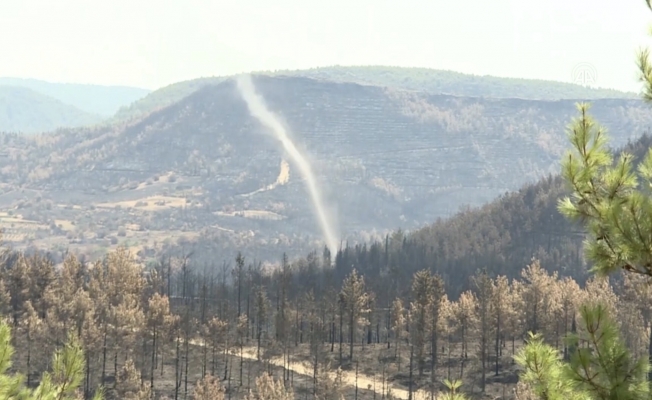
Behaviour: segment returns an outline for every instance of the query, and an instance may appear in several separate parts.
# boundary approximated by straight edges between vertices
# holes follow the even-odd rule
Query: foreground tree
[[[72,400],[80,398],[78,390],[84,377],[85,362],[82,349],[75,336],[70,336],[67,344],[61,349],[55,352],[52,363],[52,372],[45,372],[42,377],[39,386],[32,390],[24,386],[25,377],[19,374],[9,375],[8,370],[12,367],[11,358],[14,353],[14,348],[10,345],[11,335],[9,326],[3,321],[0,325],[0,398],[5,399],[36,400]],[[103,396],[102,390],[98,390],[92,400],[101,400]]]
[[[649,399],[649,388],[646,376],[650,366],[645,359],[634,359],[620,337],[617,323],[610,318],[605,307],[600,305],[587,305],[581,307],[580,312],[579,333],[570,335],[568,339],[569,347],[573,349],[570,354],[570,362],[564,362],[558,350],[544,342],[540,335],[531,334],[529,343],[515,357],[517,363],[526,370],[521,378],[530,385],[535,394],[540,398],[553,400],[558,399],[572,400],[577,399],[611,399],[628,400]]]
[[[585,250],[588,259],[594,264],[593,272],[604,278],[619,269],[646,276],[652,276],[652,199],[650,191],[652,187],[652,148],[634,170],[634,155],[624,152],[615,163],[607,146],[607,136],[588,114],[589,105],[579,104],[580,117],[571,124],[569,134],[572,147],[562,162],[562,175],[573,193],[559,202],[559,210],[570,219],[581,222],[587,230]],[[650,387],[647,377],[650,367],[648,360],[632,355],[621,337],[617,323],[611,319],[607,310],[616,311],[614,304],[603,303],[609,296],[601,296],[596,305],[584,304],[580,309],[579,331],[568,336],[568,362],[563,362],[557,349],[544,343],[542,337],[531,333],[531,341],[514,357],[518,364],[525,369],[522,380],[530,385],[533,392],[542,399],[619,399],[626,400],[650,398]],[[643,98],[652,103],[652,65],[649,60],[649,50],[639,52],[639,67],[645,87]],[[646,0],[648,7],[652,9],[652,0]],[[596,302],[597,296],[592,296],[591,301]]]
[[[624,152],[615,163],[607,145],[607,134],[588,114],[589,104],[579,104],[580,117],[571,124],[569,135],[572,147],[562,162],[562,175],[572,190],[571,196],[563,199],[559,205],[560,211],[569,218],[583,223],[589,233],[585,246],[588,259],[594,263],[594,271],[600,275],[606,275],[619,269],[652,277],[652,200],[650,189],[652,185],[652,149],[648,152],[638,166],[634,167],[634,155]],[[652,63],[649,58],[649,49],[644,49],[638,53],[638,65],[641,80],[644,84],[643,97],[646,102],[652,102]],[[646,0],[648,7],[652,9],[651,0]]]
[[[570,140],[574,148],[565,158],[562,164],[562,174],[572,189],[572,195],[563,199],[559,205],[560,211],[571,219],[582,222],[588,232],[585,248],[587,258],[594,263],[593,271],[604,277],[620,268],[630,272],[652,276],[652,238],[649,234],[652,230],[652,199],[649,194],[649,189],[652,184],[652,151],[648,153],[635,171],[633,154],[623,153],[615,164],[607,145],[607,136],[603,129],[596,124],[588,113],[589,104],[579,104],[580,117],[573,122],[570,131]]]

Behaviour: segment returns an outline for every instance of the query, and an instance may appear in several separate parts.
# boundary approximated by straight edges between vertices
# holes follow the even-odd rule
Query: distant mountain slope
[[[52,98],[23,87],[7,86],[0,86],[0,131],[13,132],[35,133],[54,130],[58,128],[75,127],[93,124],[101,121],[101,117],[87,113],[69,105]]]
[[[379,66],[362,66],[358,67],[334,66],[330,67],[291,71],[282,71],[277,73],[295,76],[301,76],[332,81],[351,82],[370,85],[392,87],[408,90],[447,94],[459,96],[499,98],[515,98],[539,100],[578,99],[619,98],[637,98],[636,93],[628,93],[610,89],[591,88],[569,83],[541,80],[471,75],[452,71],[438,70],[423,68],[414,68]]]
[[[175,83],[156,90],[150,93],[143,98],[138,100],[133,103],[118,110],[114,116],[117,121],[133,119],[137,119],[159,109],[169,106],[191,94],[205,86],[210,85],[218,84],[230,78],[227,77],[208,77]]]
[[[259,258],[276,257],[283,251],[296,252],[319,245],[321,236],[303,180],[278,143],[250,115],[232,80],[203,88],[180,101],[135,123],[65,131],[30,140],[6,137],[6,158],[0,158],[0,179],[8,184],[31,190],[59,205],[74,204],[65,219],[76,220],[78,229],[88,223],[108,229],[117,223],[134,224],[149,232],[175,230],[221,236],[213,241],[225,251],[233,251],[234,243]],[[298,145],[310,153],[314,169],[330,203],[335,205],[343,238],[357,239],[398,227],[413,229],[455,212],[462,204],[480,205],[558,170],[559,158],[566,146],[565,127],[575,115],[574,100],[551,101],[516,99],[493,99],[420,93],[305,78],[257,76],[255,86],[290,129]],[[641,135],[652,123],[652,115],[643,101],[627,99],[594,100],[593,113],[611,132],[617,147]],[[14,207],[15,196],[0,197],[0,209]],[[40,210],[38,218],[56,219],[58,210]],[[283,167],[282,159],[289,162],[289,171]]]
[[[230,78],[228,77],[205,77],[192,80],[175,83],[153,91],[143,98],[127,106],[121,108],[114,116],[114,120],[119,121],[138,119],[152,112],[169,106],[191,94],[205,86],[218,84]]]
[[[569,193],[562,178],[555,174],[506,194],[485,205],[460,212],[450,218],[443,219],[408,234],[397,232],[389,235],[389,265],[400,266],[401,272],[395,276],[403,280],[411,278],[413,272],[423,268],[433,268],[444,276],[451,290],[457,294],[469,288],[469,279],[475,272],[484,268],[492,275],[505,275],[510,278],[517,278],[524,266],[530,263],[532,257],[539,259],[543,267],[562,276],[571,276],[581,283],[589,276],[587,264],[583,252],[584,229],[577,224],[572,223],[557,211],[558,200]],[[344,252],[340,261],[345,270],[356,269],[370,279],[387,272],[380,265],[367,262],[385,243],[368,244],[363,247],[351,248]],[[652,136],[646,135],[615,151],[616,155],[623,150],[634,155],[636,164],[646,155],[652,145]]]
[[[636,94],[607,89],[594,89],[573,84],[551,81],[479,76],[455,72],[421,68],[412,68],[377,66],[365,66],[357,67],[335,66],[304,70],[265,72],[261,74],[276,76],[298,76],[331,81],[363,84],[414,91],[475,97],[514,98],[549,100],[568,99],[637,98]],[[120,120],[136,118],[157,109],[170,105],[206,85],[222,83],[227,77],[206,77],[173,84],[155,91],[131,105],[122,109],[115,116]]]
[[[62,102],[73,106],[88,113],[95,114],[105,117],[113,116],[121,107],[126,106],[146,96],[151,90],[138,88],[121,86],[111,86],[76,84],[64,83],[55,83],[32,79],[10,78],[0,78],[0,85],[5,85],[25,87],[58,100]]]

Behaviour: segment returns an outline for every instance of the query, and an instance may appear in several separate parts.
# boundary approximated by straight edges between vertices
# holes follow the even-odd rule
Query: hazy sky
[[[413,66],[453,70],[475,74],[572,81],[574,66],[586,62],[597,74],[597,86],[638,91],[634,62],[637,47],[652,42],[646,34],[652,17],[643,0],[324,0],[109,0],[0,0],[0,76],[27,77],[63,82],[130,85],[153,89],[175,82],[202,76],[223,75],[254,70],[295,69],[332,65],[382,65]]]

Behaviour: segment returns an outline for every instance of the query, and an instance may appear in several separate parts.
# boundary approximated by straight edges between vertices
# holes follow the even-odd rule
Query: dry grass
[[[140,183],[135,189],[136,190],[141,190],[148,187],[156,186],[157,184],[168,183],[170,182],[170,177],[173,176],[173,172],[169,171],[164,174],[160,175],[157,180],[155,180],[151,178],[145,181]]]
[[[283,362],[281,356],[277,353],[259,361],[256,354],[255,340],[251,339],[244,348],[242,361],[238,349],[234,347],[226,358],[228,365],[226,377],[224,352],[219,351],[213,365],[210,349],[203,347],[201,341],[194,340],[189,348],[188,359],[188,386],[182,381],[179,398],[186,398],[185,393],[191,394],[195,384],[202,376],[204,366],[208,375],[213,371],[230,393],[229,399],[241,399],[250,389],[254,389],[256,377],[267,371],[272,373],[276,379],[283,379]],[[395,398],[405,399],[409,397],[407,387],[409,364],[402,357],[401,374],[397,373],[393,347],[388,350],[384,343],[355,347],[354,358],[360,364],[356,378],[355,367],[351,368],[351,363],[343,368],[342,381],[345,399],[352,399],[356,397],[360,400],[383,399],[390,387]],[[295,390],[295,399],[313,398],[313,371],[309,358],[309,348],[306,343],[292,348],[292,359],[289,365],[290,377],[286,384]],[[503,384],[492,380],[494,374],[487,370],[488,383],[485,394],[481,394],[477,385],[480,373],[470,365],[465,369],[462,389],[473,399],[513,399],[514,383]],[[154,387],[157,399],[163,396],[174,397],[175,355],[173,343],[168,343],[160,354],[154,373]],[[150,376],[151,345],[133,348],[131,357],[145,373],[143,379],[148,385]],[[24,341],[19,339],[14,366],[24,372],[26,364]],[[331,353],[329,344],[323,344],[321,361],[331,360],[331,365],[337,365],[338,344]],[[113,358],[111,353],[108,364],[106,386],[110,399],[116,398],[113,393]],[[94,372],[93,384],[97,385],[101,368],[101,352],[91,359],[91,366]],[[431,399],[428,389],[423,387],[413,393],[413,400]],[[439,381],[447,376],[446,360],[442,357],[437,374]],[[450,378],[459,379],[459,365],[455,362]],[[506,365],[504,375],[514,375],[514,368]],[[124,354],[118,357],[118,370],[125,361]],[[185,360],[185,346],[181,344],[181,361]],[[43,354],[32,357],[40,359],[39,365],[46,361]],[[335,369],[331,368],[331,378],[335,378]],[[415,381],[419,381],[417,375],[415,370]],[[185,378],[185,364],[182,368]],[[242,364],[242,376],[240,370]]]
[[[165,241],[176,241],[182,238],[189,240],[198,238],[200,234],[199,232],[167,231],[146,231],[126,230],[126,236],[120,239],[118,244],[110,247],[112,249],[116,248],[119,246],[125,246],[136,253],[146,247],[160,249]]]
[[[487,361],[485,394],[481,393],[480,383],[481,379],[480,363],[472,353],[477,347],[477,343],[469,343],[468,357],[464,362],[463,374],[459,344],[452,347],[450,361],[447,351],[438,355],[438,367],[436,371],[436,392],[445,390],[442,382],[445,378],[463,380],[462,390],[474,398],[513,399],[513,392],[517,379],[516,368],[512,361],[511,343],[506,343],[500,363],[499,375],[494,372],[495,359],[492,357]],[[400,370],[399,370],[394,345],[388,350],[386,344],[354,345],[354,363],[346,360],[349,348],[347,343],[343,343],[344,362],[343,371],[343,380],[350,385],[355,385],[355,365],[358,364],[358,387],[375,386],[378,397],[382,397],[383,380],[386,387],[391,387],[394,396],[406,400],[409,396],[409,351],[405,346],[401,349]],[[427,361],[424,375],[420,378],[415,365],[413,380],[413,400],[430,399],[430,378],[429,361]],[[307,345],[299,345],[293,352],[293,358],[304,363],[309,362],[309,350]],[[334,352],[330,354],[330,345],[323,346],[324,351],[333,361],[333,365],[337,364],[339,350],[337,342],[334,347]],[[310,368],[306,371],[300,366],[301,372],[312,374]],[[523,345],[517,342],[516,351]]]
[[[284,216],[270,211],[260,210],[241,210],[239,211],[225,212],[219,211],[214,213],[215,215],[224,216],[237,217],[241,217],[255,219],[277,220],[281,220],[285,218]]]
[[[243,197],[250,197],[254,195],[262,192],[269,191],[274,189],[278,186],[287,184],[289,182],[290,172],[290,166],[288,162],[282,159],[279,174],[275,182],[271,184],[259,189],[249,193],[241,195]]]
[[[187,206],[187,199],[181,197],[159,196],[151,196],[149,197],[141,198],[127,201],[117,202],[98,203],[95,206],[99,208],[114,208],[118,206],[125,208],[133,208],[145,211],[158,211],[173,208],[179,208]]]
[[[60,208],[70,208],[74,210],[82,210],[83,208],[82,206],[76,205],[60,204],[55,205]]]
[[[71,231],[75,229],[75,227],[72,223],[72,221],[60,219],[56,219],[55,221],[55,225],[56,225],[61,229],[65,231]]]
[[[355,363],[345,362],[342,373],[342,383],[346,388],[348,394],[345,398],[353,398],[356,385],[358,389],[358,398],[384,398],[390,388],[396,398],[409,399],[409,361],[404,348],[401,360],[401,372],[397,371],[397,361],[394,357],[394,348],[387,349],[386,344],[373,344],[363,346],[359,345],[354,348],[354,359],[359,364],[356,378]],[[485,393],[482,394],[479,386],[480,376],[477,362],[470,358],[465,363],[464,375],[460,377],[460,354],[453,352],[450,364],[444,355],[440,355],[439,367],[436,374],[438,384],[446,377],[453,379],[462,379],[463,383],[462,389],[473,398],[492,399],[512,399],[516,373],[513,365],[508,360],[511,356],[511,349],[505,349],[505,355],[500,374],[496,376],[492,371],[493,364],[488,365]],[[295,374],[308,379],[308,391],[312,388],[313,369],[310,361],[308,344],[301,344],[292,350],[292,360],[288,368]],[[419,378],[415,368],[414,375],[413,400],[432,399],[428,385],[430,372],[426,371],[423,377]],[[326,344],[322,347],[322,356],[331,361],[331,365],[337,365],[338,345],[334,346],[334,352],[330,353],[330,345]],[[257,360],[255,346],[244,347],[243,357],[251,363]],[[283,357],[278,355],[267,360],[272,365],[282,369]],[[435,399],[445,388],[440,383],[435,393]],[[335,369],[331,369],[330,376],[335,378]],[[302,384],[294,385],[295,390],[301,389]],[[345,358],[348,351],[348,345],[344,350]]]
[[[6,212],[0,215],[0,230],[2,233],[2,239],[8,242],[22,242],[26,240],[35,238],[36,231],[39,229],[48,229],[48,227],[36,221],[25,219],[20,215],[9,216]]]
[[[388,382],[383,383],[382,378],[376,375],[366,373],[358,371],[357,377],[355,371],[342,371],[341,380],[342,384],[350,387],[367,388],[376,392],[382,396],[385,392],[380,388],[384,385],[391,389],[394,396],[400,399],[409,399],[409,391],[398,385],[394,385]],[[301,375],[312,376],[313,369],[309,362],[303,361],[293,362],[289,365],[289,369]],[[249,359],[256,359],[256,349],[252,347],[245,349],[244,356]],[[270,360],[271,363],[277,366],[283,366],[283,358],[279,356]],[[427,398],[428,394],[425,390],[421,390],[414,393],[415,400],[421,397]],[[335,371],[330,371],[331,380],[336,378]]]

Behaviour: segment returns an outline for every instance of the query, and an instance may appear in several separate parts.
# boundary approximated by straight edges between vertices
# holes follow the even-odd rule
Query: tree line
[[[616,284],[593,276],[583,287],[571,278],[549,272],[535,259],[515,278],[491,274],[482,269],[469,278],[469,288],[454,298],[438,271],[426,269],[414,273],[406,286],[394,291],[370,285],[363,274],[354,269],[338,282],[327,256],[289,263],[285,256],[278,269],[266,270],[238,255],[232,268],[227,264],[218,271],[193,267],[186,257],[164,260],[151,269],[136,263],[126,249],[119,249],[94,264],[83,263],[69,254],[59,269],[46,257],[6,251],[0,271],[0,310],[14,331],[15,367],[26,375],[26,385],[34,387],[51,364],[51,354],[66,345],[70,331],[76,336],[85,358],[81,390],[89,397],[103,386],[108,398],[150,399],[153,394],[176,399],[201,398],[192,392],[209,383],[222,395],[233,398],[258,395],[257,378],[267,385],[281,385],[286,392],[308,393],[322,399],[337,398],[353,387],[341,374],[371,377],[378,383],[373,392],[380,398],[391,398],[391,389],[403,388],[410,395],[436,396],[446,390],[443,380],[463,380],[467,391],[485,392],[488,386],[511,392],[517,379],[513,359],[529,332],[537,333],[567,357],[570,351],[562,338],[574,329],[582,303],[601,300],[616,317],[627,345],[635,355],[651,355],[649,329],[652,316],[647,306],[652,299],[652,291],[641,276],[626,275]],[[304,271],[312,264],[324,272],[324,279],[308,282]],[[299,385],[295,365],[308,366],[308,380]]]

